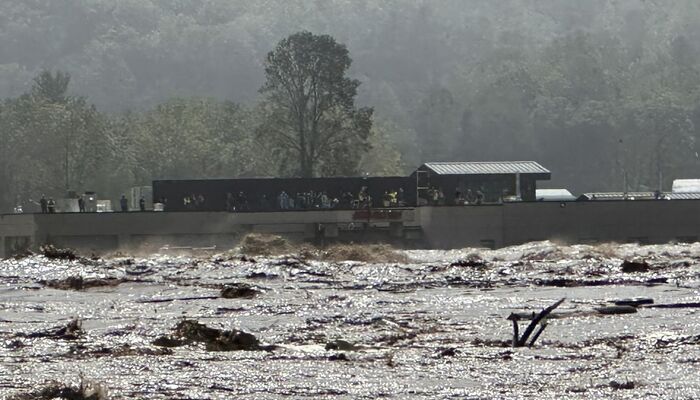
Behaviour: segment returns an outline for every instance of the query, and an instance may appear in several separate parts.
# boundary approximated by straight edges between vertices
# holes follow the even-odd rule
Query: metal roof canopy
[[[426,163],[422,166],[439,175],[492,175],[496,174],[500,175],[509,174],[528,174],[539,175],[539,179],[551,179],[551,172],[535,161],[494,161],[492,162],[432,162]]]

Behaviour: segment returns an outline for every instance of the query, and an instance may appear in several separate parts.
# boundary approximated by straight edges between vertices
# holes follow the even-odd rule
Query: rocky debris
[[[40,284],[56,289],[65,290],[75,290],[79,291],[95,287],[114,287],[126,281],[123,279],[108,277],[110,278],[103,278],[87,279],[80,276],[72,276],[67,278],[57,280],[39,281]]]
[[[52,259],[60,259],[72,261],[77,259],[78,257],[76,253],[73,249],[64,249],[58,248],[50,244],[40,246],[40,253],[47,258]]]
[[[68,340],[77,340],[84,332],[82,329],[82,324],[80,320],[76,318],[71,320],[67,325],[50,329],[45,331],[35,332],[27,334],[20,333],[16,336],[30,338],[50,338]]]
[[[250,285],[243,283],[235,283],[226,286],[221,290],[220,297],[229,299],[240,298],[251,299],[261,293]]]
[[[644,260],[639,261],[633,260],[624,260],[620,266],[621,270],[625,273],[644,272],[648,272],[651,268],[649,264]]]
[[[108,400],[107,390],[104,385],[90,380],[81,379],[80,385],[76,387],[55,382],[51,382],[45,387],[39,390],[32,392],[19,394],[8,398],[11,400],[51,400],[55,399],[72,400]]]
[[[183,320],[174,328],[172,336],[164,336],[157,339],[153,342],[154,345],[168,347],[175,347],[195,343],[204,343],[207,351],[233,351],[244,350],[248,351],[263,350],[272,350],[274,346],[261,346],[257,338],[252,334],[237,330],[221,330],[212,328],[193,320]]]

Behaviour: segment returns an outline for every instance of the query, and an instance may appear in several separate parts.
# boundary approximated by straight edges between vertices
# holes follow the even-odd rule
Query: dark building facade
[[[349,194],[355,201],[364,186],[371,199],[371,207],[381,207],[385,192],[403,192],[403,206],[414,206],[416,197],[414,181],[408,177],[331,177],[329,178],[254,178],[232,179],[170,180],[153,180],[153,194],[154,202],[165,202],[165,211],[224,211],[228,209],[227,201],[233,196],[234,202],[238,204],[238,211],[273,211],[281,209],[279,203],[282,192],[294,200],[295,205],[292,209],[307,209],[316,208],[309,199],[304,198],[304,204],[300,204],[299,198],[311,193],[316,196],[325,194],[330,201],[337,199],[337,204],[331,208],[354,208],[350,200],[344,197]],[[204,201],[196,207],[186,204],[185,198],[197,198],[201,195]]]
[[[157,180],[153,182],[153,200],[157,203],[165,203],[165,211],[231,211],[231,203],[235,203],[235,211],[272,211],[286,209],[280,205],[282,192],[289,197],[294,206],[289,209],[347,208],[369,207],[376,208],[387,207],[386,197],[390,193],[396,201],[391,202],[391,206],[410,207],[425,205],[445,205],[466,204],[455,202],[456,193],[479,192],[483,195],[483,203],[497,203],[509,197],[523,201],[536,201],[536,181],[550,179],[552,173],[534,161],[504,161],[500,162],[437,162],[424,164],[408,177],[360,177],[202,179],[180,180]],[[330,200],[331,207],[321,207],[308,198],[308,194],[316,198],[324,196]],[[369,201],[360,201],[362,190],[369,196]]]

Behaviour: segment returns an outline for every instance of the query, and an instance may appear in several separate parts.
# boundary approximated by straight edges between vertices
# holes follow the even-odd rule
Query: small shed
[[[474,192],[479,191],[483,193],[485,202],[498,202],[507,197],[514,197],[526,201],[536,201],[536,181],[551,179],[551,172],[535,161],[493,161],[491,162],[431,162],[421,165],[412,175],[416,180],[419,193],[419,197],[427,198],[427,192],[432,189],[437,189],[443,192],[447,203],[468,191]]]

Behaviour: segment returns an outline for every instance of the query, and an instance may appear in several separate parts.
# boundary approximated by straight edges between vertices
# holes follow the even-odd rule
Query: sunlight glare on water
[[[341,398],[563,398],[691,398],[700,393],[697,367],[700,363],[700,326],[696,308],[640,308],[636,314],[601,316],[591,311],[620,298],[647,297],[660,304],[700,302],[700,244],[565,246],[546,241],[497,250],[467,249],[450,251],[402,250],[408,262],[330,262],[287,257],[257,257],[253,260],[228,254],[200,256],[154,255],[141,258],[120,257],[92,260],[62,261],[38,256],[0,261],[0,398],[35,391],[52,381],[77,385],[82,375],[109,388],[110,398]],[[152,342],[167,335],[185,318],[219,330],[241,330],[255,335],[265,350],[212,351],[195,341],[178,347],[160,347]],[[534,348],[511,348],[512,324],[505,319],[513,311],[537,311],[563,297],[568,299],[558,310],[573,316],[551,321]],[[220,289],[236,284],[255,289],[255,296],[223,299]],[[50,281],[82,276],[84,282],[103,282],[80,290],[58,287]],[[56,334],[76,317],[82,329],[73,336]],[[626,272],[620,267],[624,261],[644,261],[643,269]]]

